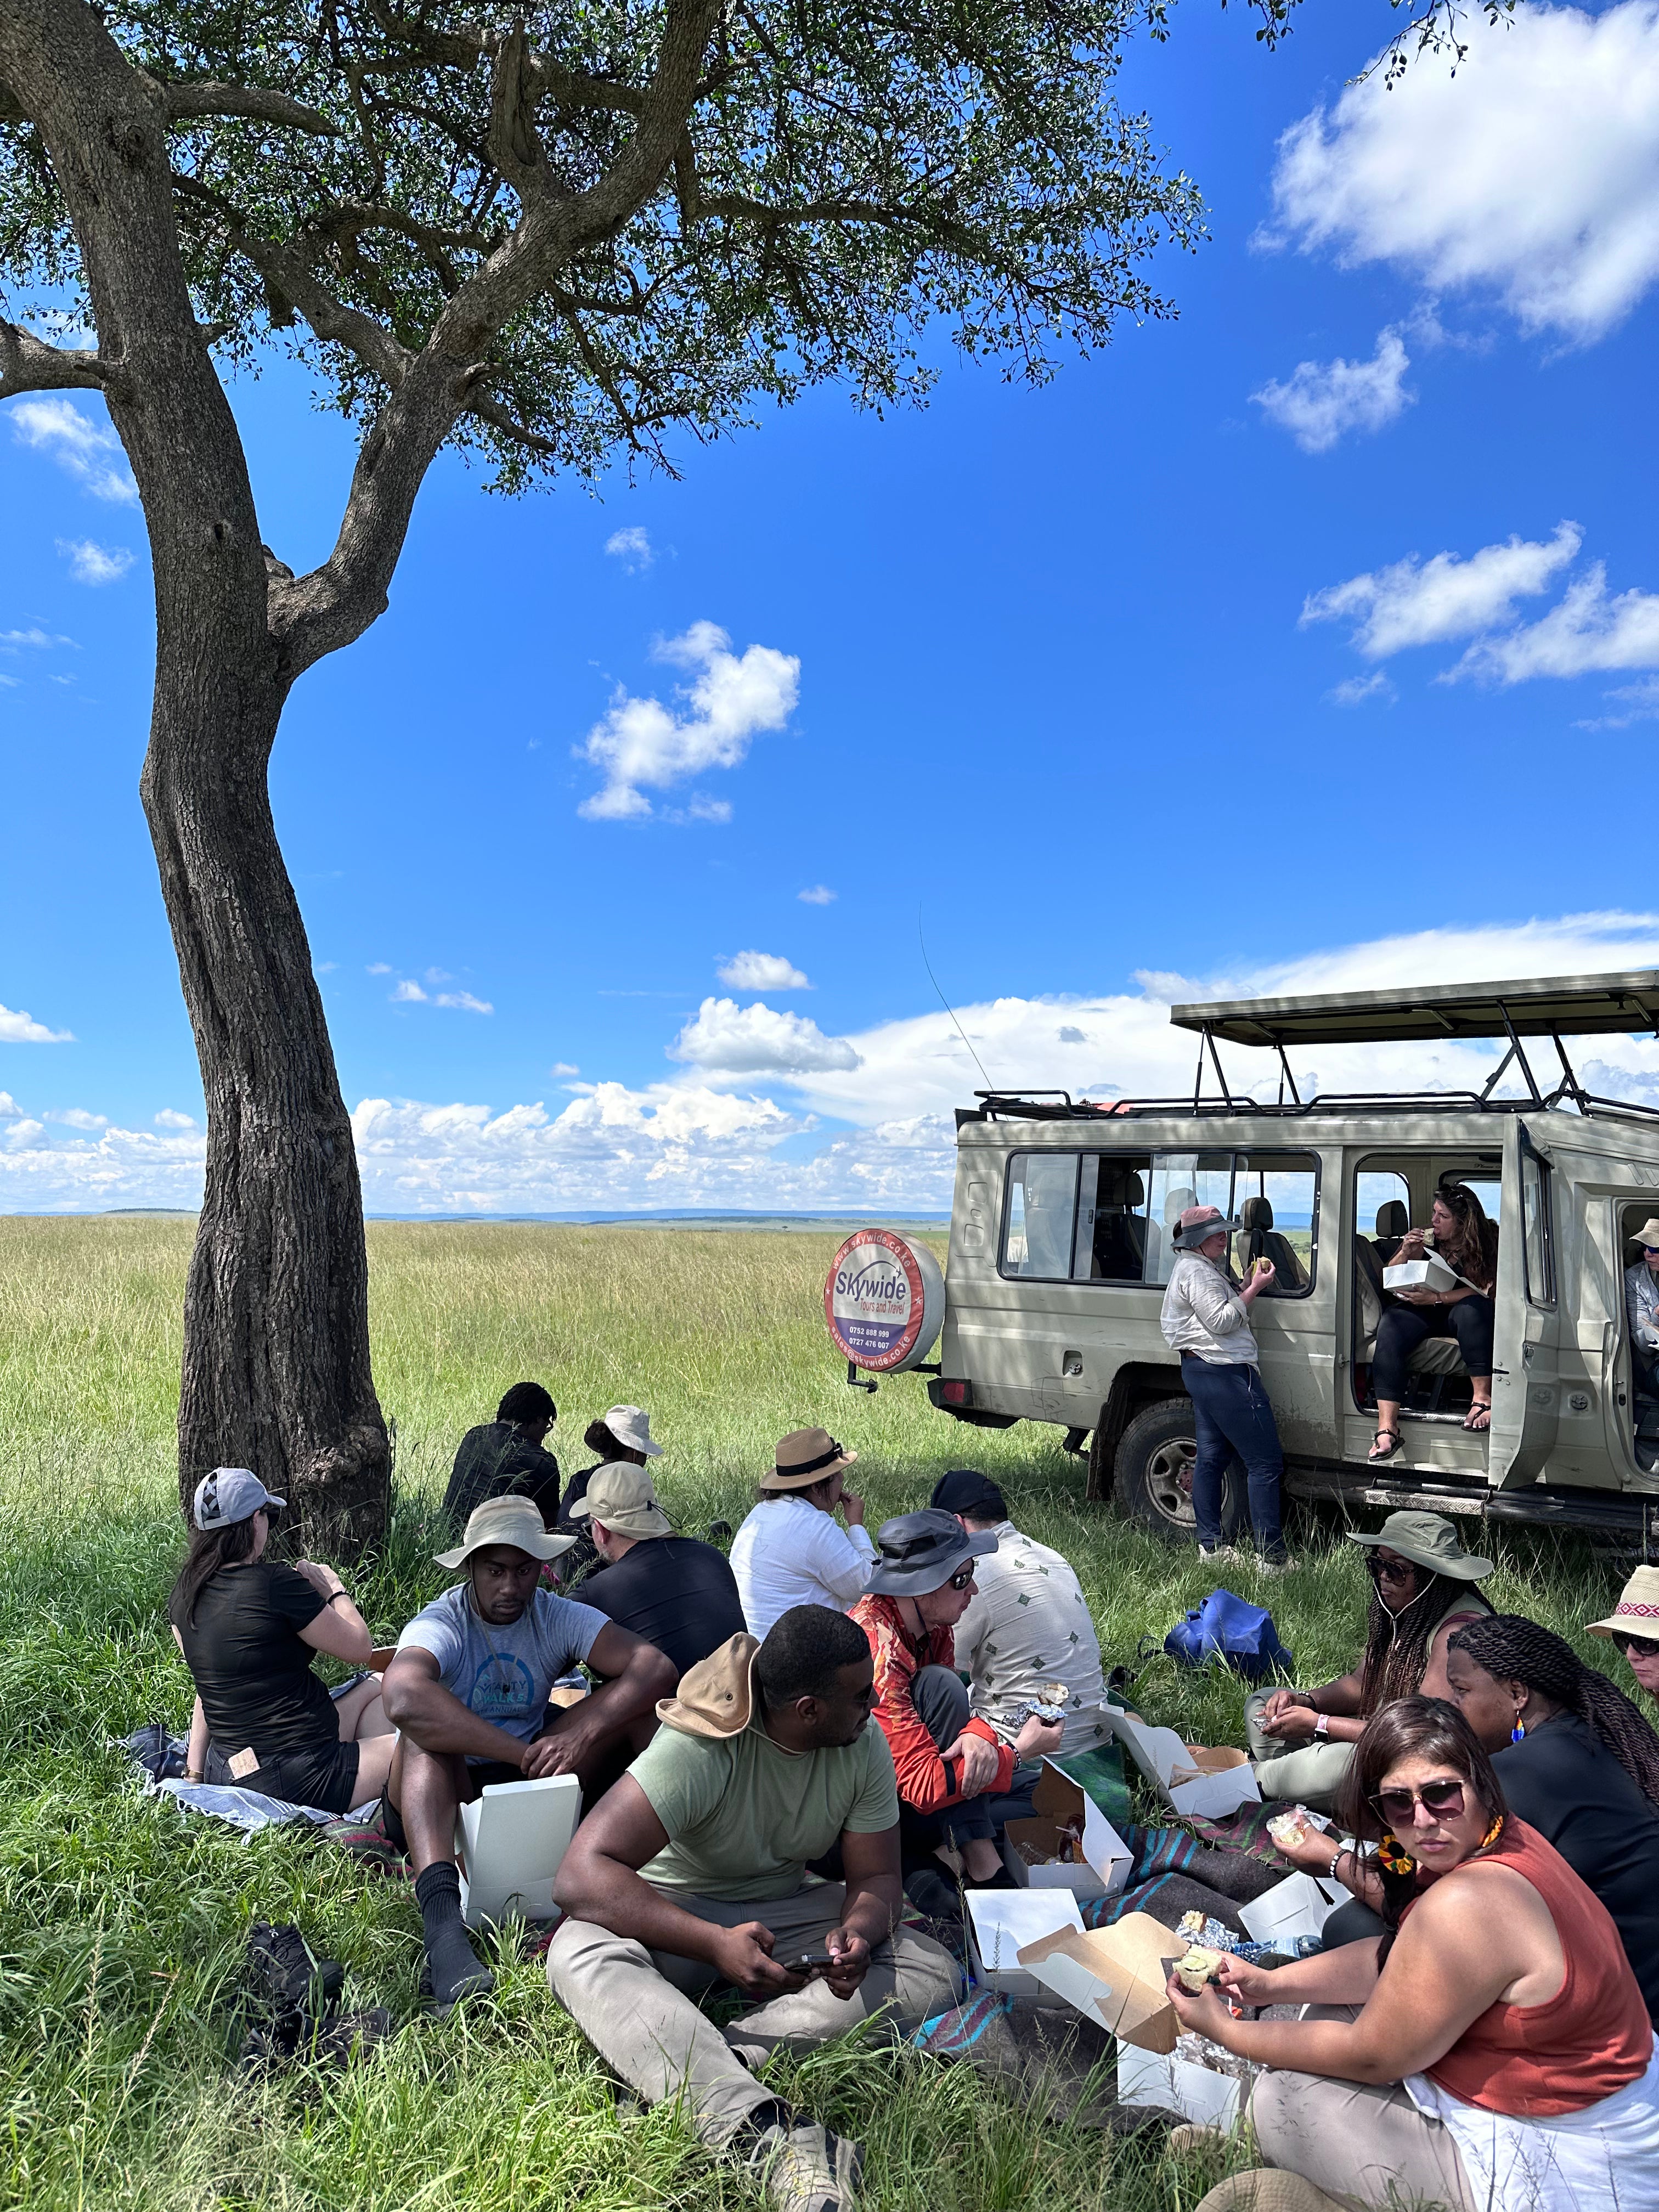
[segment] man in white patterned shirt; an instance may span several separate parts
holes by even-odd
[[[975,1563],[977,1591],[954,1632],[957,1663],[969,1673],[971,1710],[1024,1754],[1022,1735],[1032,1733],[1031,1707],[1047,1705],[1057,1686],[1065,1722],[1061,1756],[1087,1751],[1107,1738],[1098,1715],[1105,1696],[1097,1632],[1076,1574],[1061,1554],[1026,1537],[1011,1522],[1001,1491],[977,1470],[953,1469],[936,1485],[929,1504],[955,1515],[970,1533],[994,1532],[999,1548]]]

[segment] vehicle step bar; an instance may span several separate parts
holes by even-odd
[[[1659,1493],[1635,1491],[1615,1492],[1565,1486],[1535,1485],[1496,1491],[1483,1484],[1443,1482],[1407,1472],[1390,1481],[1377,1468],[1321,1464],[1285,1468],[1285,1485],[1294,1496],[1361,1505],[1434,1510],[1499,1522],[1580,1528],[1592,1530],[1649,1532],[1659,1540]]]

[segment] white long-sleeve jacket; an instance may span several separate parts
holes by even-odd
[[[1193,1250],[1177,1253],[1162,1307],[1161,1325],[1165,1340],[1176,1352],[1191,1352],[1216,1364],[1259,1364],[1259,1355],[1248,1311],[1221,1267]]]

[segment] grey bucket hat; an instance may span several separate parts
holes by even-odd
[[[953,1514],[932,1507],[890,1519],[878,1531],[878,1561],[866,1588],[868,1593],[915,1597],[937,1590],[970,1559],[998,1550],[998,1538],[990,1531],[970,1535]]]
[[[1349,1540],[1366,1547],[1386,1547],[1410,1562],[1430,1571],[1455,1579],[1474,1581],[1482,1579],[1494,1571],[1494,1561],[1463,1551],[1451,1521],[1430,1511],[1401,1510],[1390,1515],[1374,1534],[1349,1531]]]

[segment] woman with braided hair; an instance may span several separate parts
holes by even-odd
[[[1550,1842],[1605,1905],[1618,1929],[1652,2017],[1659,2023],[1659,1738],[1631,1701],[1603,1674],[1585,1664],[1559,1635],[1522,1616],[1498,1615],[1467,1625],[1452,1638],[1446,1662],[1450,1696],[1493,1760],[1511,1808]]]

